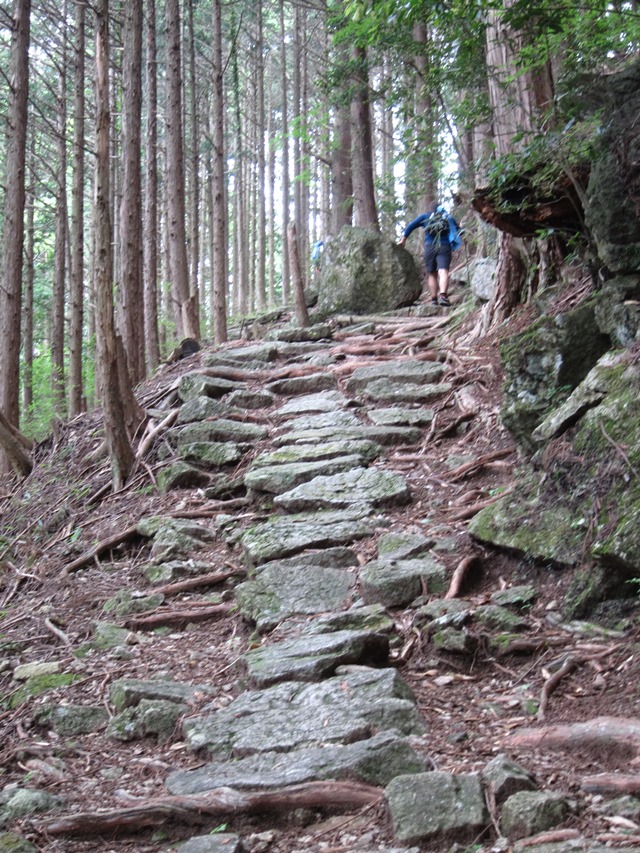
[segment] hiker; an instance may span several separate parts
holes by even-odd
[[[312,249],[311,258],[316,272],[320,271],[321,265],[321,259],[323,251],[324,246],[324,242],[321,240],[317,240]]]
[[[447,307],[451,305],[448,297],[449,277],[449,270],[451,262],[452,252],[461,245],[460,233],[458,223],[446,210],[444,206],[436,202],[432,207],[431,211],[420,215],[406,226],[403,236],[399,242],[399,246],[404,246],[407,239],[414,230],[420,226],[425,229],[424,246],[424,260],[428,278],[428,285],[431,298],[431,305]]]

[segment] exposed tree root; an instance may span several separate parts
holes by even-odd
[[[451,599],[456,598],[459,594],[467,574],[470,569],[479,563],[479,558],[475,555],[471,555],[462,559],[458,564],[452,576],[449,587],[444,597],[446,599]]]
[[[621,794],[637,795],[640,791],[640,775],[634,774],[624,774],[616,773],[614,774],[605,773],[592,776],[584,777],[581,782],[581,788],[588,793],[601,794]]]
[[[555,690],[563,678],[574,670],[583,659],[578,659],[570,654],[559,669],[548,678],[545,682],[542,690],[540,703],[537,715],[538,721],[544,721],[550,696]]]
[[[539,845],[557,843],[572,840],[580,837],[580,832],[575,829],[561,829],[544,832],[534,836],[524,839],[519,842],[519,847],[522,848],[534,847]]]
[[[125,621],[125,627],[134,630],[152,630],[159,627],[182,627],[190,623],[206,621],[227,615],[231,612],[233,605],[228,604],[201,606],[191,605],[187,608],[174,610],[159,610],[145,616],[134,617]]]
[[[597,747],[609,751],[615,748],[634,753],[640,752],[640,719],[613,717],[599,717],[585,722],[570,724],[561,724],[539,728],[524,729],[506,738],[506,745],[512,747],[539,748],[580,749],[588,747]]]
[[[497,502],[513,491],[513,487],[509,487],[499,494],[479,502],[449,515],[449,521],[453,522],[456,521],[465,520],[472,517],[485,508]]]
[[[509,448],[493,452],[477,458],[471,462],[462,465],[452,471],[449,478],[453,482],[462,479],[471,474],[476,472],[484,466],[496,460],[505,458],[513,453],[513,449]]]
[[[134,832],[147,827],[158,827],[170,822],[178,822],[190,824],[204,822],[206,818],[276,811],[289,811],[299,808],[316,808],[333,807],[350,808],[370,805],[382,799],[382,790],[364,784],[328,781],[308,783],[270,791],[247,792],[225,787],[197,795],[160,797],[144,801],[132,806],[107,811],[85,812],[54,819],[37,825],[37,829],[47,835],[71,835],[96,836],[130,831]]]
[[[247,573],[245,569],[238,567],[225,572],[221,572],[205,574],[184,580],[158,587],[154,587],[152,592],[156,594],[162,594],[168,597],[203,587],[216,585],[223,582],[232,577],[237,576],[245,577]]]
[[[62,577],[67,576],[93,562],[95,558],[138,536],[137,525],[134,525],[121,532],[105,539],[98,543],[92,548],[82,554],[75,560],[65,566],[60,573]]]

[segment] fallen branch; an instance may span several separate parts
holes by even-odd
[[[562,724],[533,729],[524,729],[506,738],[506,744],[511,747],[539,748],[582,749],[586,747],[598,747],[609,752],[615,747],[627,751],[636,752],[640,751],[640,719],[613,717],[599,717],[582,723]]]
[[[195,577],[158,587],[153,587],[152,594],[161,594],[168,597],[195,589],[207,586],[212,586],[221,583],[234,576],[246,576],[246,570],[242,568],[238,567],[225,572],[220,572],[200,575]]]
[[[180,410],[179,408],[175,408],[158,424],[154,427],[151,426],[153,422],[149,421],[146,433],[143,437],[138,448],[135,456],[136,460],[140,460],[147,452],[156,438],[170,427],[177,420]]]
[[[442,426],[437,432],[435,438],[438,440],[445,437],[451,433],[461,424],[470,420],[476,416],[476,412],[470,411],[465,411]]]
[[[112,549],[138,536],[137,525],[134,525],[117,534],[108,537],[100,542],[63,568],[60,575],[64,577],[91,563],[95,558]]]
[[[539,708],[537,714],[537,719],[541,722],[545,720],[546,711],[550,697],[557,687],[562,679],[573,671],[583,659],[569,655],[558,670],[547,678],[543,686],[541,696]]]
[[[270,791],[246,792],[224,787],[196,795],[159,797],[120,809],[85,812],[54,819],[37,825],[37,829],[47,835],[88,835],[93,836],[139,830],[146,827],[157,827],[173,822],[194,823],[203,822],[206,818],[276,811],[290,811],[300,808],[342,807],[347,808],[367,806],[380,801],[383,795],[379,789],[359,783],[329,781],[325,782],[313,782]]]
[[[531,847],[535,847],[539,845],[557,843],[572,840],[580,837],[580,832],[575,829],[564,829],[560,830],[554,830],[540,833],[534,836],[529,837],[518,842],[519,849]]]
[[[453,470],[450,474],[449,479],[453,482],[463,478],[470,473],[474,473],[485,465],[499,459],[505,458],[513,453],[513,449],[503,449],[480,457],[468,463],[466,463]]]
[[[55,636],[64,643],[67,647],[72,648],[73,644],[67,635],[52,622],[50,618],[45,618],[44,623],[45,627]]]
[[[183,627],[190,623],[206,621],[228,615],[234,606],[228,603],[213,605],[198,605],[183,609],[173,610],[159,610],[145,616],[134,617],[125,621],[125,627],[134,630],[152,630],[159,627]]]
[[[605,773],[582,778],[581,788],[588,793],[601,794],[625,794],[634,795],[640,793],[640,775],[612,773]]]
[[[495,503],[511,493],[514,489],[514,487],[510,487],[499,494],[484,500],[451,514],[448,520],[453,522],[456,521],[465,520],[472,517],[485,508]]]
[[[462,559],[458,564],[452,576],[448,590],[444,597],[446,599],[451,599],[455,598],[459,595],[464,580],[468,571],[480,561],[476,555],[471,555]]]

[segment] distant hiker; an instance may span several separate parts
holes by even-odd
[[[420,215],[406,226],[403,236],[399,242],[399,246],[404,246],[408,237],[418,227],[422,226],[425,232],[424,243],[424,260],[428,278],[428,285],[431,298],[431,305],[447,307],[451,304],[448,297],[449,277],[449,270],[451,262],[452,252],[461,245],[460,230],[457,222],[446,210],[443,205],[435,203],[430,211]]]
[[[324,242],[322,240],[318,240],[314,245],[312,249],[311,258],[314,268],[316,272],[320,271],[321,265],[321,260],[324,246]]]

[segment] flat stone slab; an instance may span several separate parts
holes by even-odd
[[[201,421],[211,418],[223,416],[228,413],[228,404],[219,400],[204,396],[199,396],[185,403],[181,406],[176,423],[178,425]]]
[[[247,445],[242,446],[232,442],[196,442],[185,445],[181,448],[181,456],[185,461],[208,468],[217,467],[237,463],[248,449]]]
[[[307,394],[318,393],[325,390],[333,390],[337,388],[337,379],[330,373],[323,372],[300,377],[276,380],[265,385],[265,389],[271,393],[283,396],[294,396],[300,394]]]
[[[373,605],[359,605],[344,611],[326,614],[310,621],[303,628],[303,633],[308,634],[347,630],[356,630],[373,631],[377,633],[392,633],[396,625],[382,605],[375,604]]]
[[[305,414],[286,422],[279,430],[282,435],[289,431],[293,432],[295,431],[343,427],[358,427],[362,422],[353,414],[349,412],[339,410],[337,411],[309,414]]]
[[[412,427],[382,427],[360,424],[359,426],[335,428],[333,427],[294,431],[273,438],[273,444],[277,447],[289,444],[310,444],[346,440],[368,440],[384,446],[400,444],[416,444],[420,439],[422,430]]]
[[[177,853],[240,853],[244,848],[242,844],[240,836],[233,834],[216,832],[215,834],[196,836],[183,843],[174,845]]]
[[[296,416],[308,413],[314,413],[338,411],[346,405],[347,399],[338,391],[324,391],[324,392],[307,395],[293,399],[285,403],[277,410],[276,414],[280,416]]]
[[[264,466],[249,469],[245,475],[244,480],[246,488],[278,495],[322,475],[331,475],[361,467],[365,461],[361,455],[348,455],[343,457],[329,458],[311,462],[303,462],[275,465],[270,467]]]
[[[181,378],[178,387],[178,394],[181,400],[185,402],[196,399],[200,397],[219,398],[232,391],[246,387],[245,384],[218,377],[212,377],[207,375],[195,373],[189,373]]]
[[[424,554],[434,543],[434,539],[428,538],[421,534],[402,531],[383,534],[378,541],[378,557],[387,561],[393,560],[406,559]]]
[[[301,563],[293,566],[267,566],[260,571],[256,578],[241,584],[235,588],[235,596],[241,613],[255,623],[259,630],[270,630],[285,618],[297,614],[313,614],[336,610],[347,607],[351,599],[356,577],[347,570],[319,566],[308,563]]]
[[[262,344],[249,345],[244,347],[238,347],[221,350],[203,356],[203,361],[205,365],[213,367],[220,364],[227,364],[235,362],[244,366],[247,362],[261,362],[266,363],[275,361],[278,356],[278,347],[274,344]]]
[[[438,771],[397,777],[387,786],[386,793],[394,829],[394,836],[398,841],[410,843],[427,842],[437,839],[441,842],[472,842],[489,826],[490,818],[486,805],[480,777],[473,774],[456,775]]]
[[[393,730],[404,735],[420,733],[423,729],[411,690],[394,669],[362,669],[361,671],[327,679],[318,684],[287,682],[261,690],[245,692],[224,708],[206,716],[186,718],[183,725],[183,734],[190,748],[196,751],[204,750],[219,757],[241,757],[262,752],[284,752],[325,743],[349,743],[371,737],[377,731]]]
[[[308,462],[355,455],[360,457],[366,462],[372,461],[383,453],[383,448],[378,444],[367,439],[343,440],[328,441],[320,444],[299,444],[285,445],[274,451],[256,457],[251,466],[251,470],[278,465]]]
[[[446,569],[440,562],[431,556],[420,558],[405,560],[379,560],[368,563],[360,570],[360,588],[363,599],[369,603],[377,602],[387,606],[403,606],[425,593],[432,594],[440,594],[446,590]]]
[[[377,469],[360,467],[330,476],[319,476],[290,490],[274,498],[274,504],[290,512],[294,512],[324,508],[333,509],[355,505],[369,505],[373,507],[398,506],[408,503],[411,498],[407,481],[402,475]]]
[[[224,400],[228,407],[243,409],[256,409],[269,408],[274,405],[276,399],[274,395],[262,390],[242,389],[231,392]]]
[[[110,700],[118,711],[131,707],[136,707],[143,700],[155,701],[162,700],[179,704],[188,704],[190,700],[206,695],[211,691],[205,685],[192,685],[170,681],[133,679],[123,678],[112,683],[110,690]]]
[[[384,785],[400,774],[423,772],[428,762],[416,753],[404,739],[388,732],[383,732],[371,738],[350,744],[306,748],[285,753],[269,752],[249,756],[233,761],[221,761],[190,771],[179,771],[170,775],[166,781],[168,792],[178,795],[194,794],[225,786],[241,789],[267,790],[293,784],[331,779],[340,780],[356,780],[376,785]]]
[[[177,441],[178,450],[189,444],[204,442],[221,442],[252,443],[266,437],[269,431],[267,427],[245,422],[222,418],[189,424],[179,429],[172,430],[168,433],[169,438]]]
[[[137,530],[140,535],[154,538],[151,553],[152,562],[158,563],[192,557],[194,551],[215,540],[216,532],[210,528],[191,520],[173,518],[162,516],[152,516],[141,519],[137,525]]]
[[[389,637],[377,633],[362,631],[340,631],[331,633],[303,636],[250,650],[245,656],[249,679],[253,685],[261,687],[284,681],[317,681],[333,674],[337,666],[347,664],[379,665],[387,660],[389,648]]]
[[[428,426],[432,423],[434,416],[434,410],[422,408],[414,409],[391,407],[390,408],[370,409],[367,413],[368,418],[375,424],[379,426],[412,426],[423,427]]]
[[[398,362],[382,362],[378,364],[364,366],[355,369],[346,385],[347,393],[354,394],[368,387],[371,383],[382,379],[399,382],[403,384],[410,384],[421,385],[436,382],[442,377],[445,369],[441,363],[415,360],[409,360]]]
[[[439,383],[419,385],[411,383],[400,383],[393,379],[379,379],[368,383],[362,392],[369,399],[385,402],[411,402],[422,403],[432,401],[450,392],[453,387],[450,383]]]
[[[365,510],[325,511],[317,513],[307,513],[285,517],[275,517],[271,520],[249,527],[240,541],[251,563],[257,564],[286,557],[307,549],[346,545],[373,534],[381,522],[380,518],[371,515]]]

